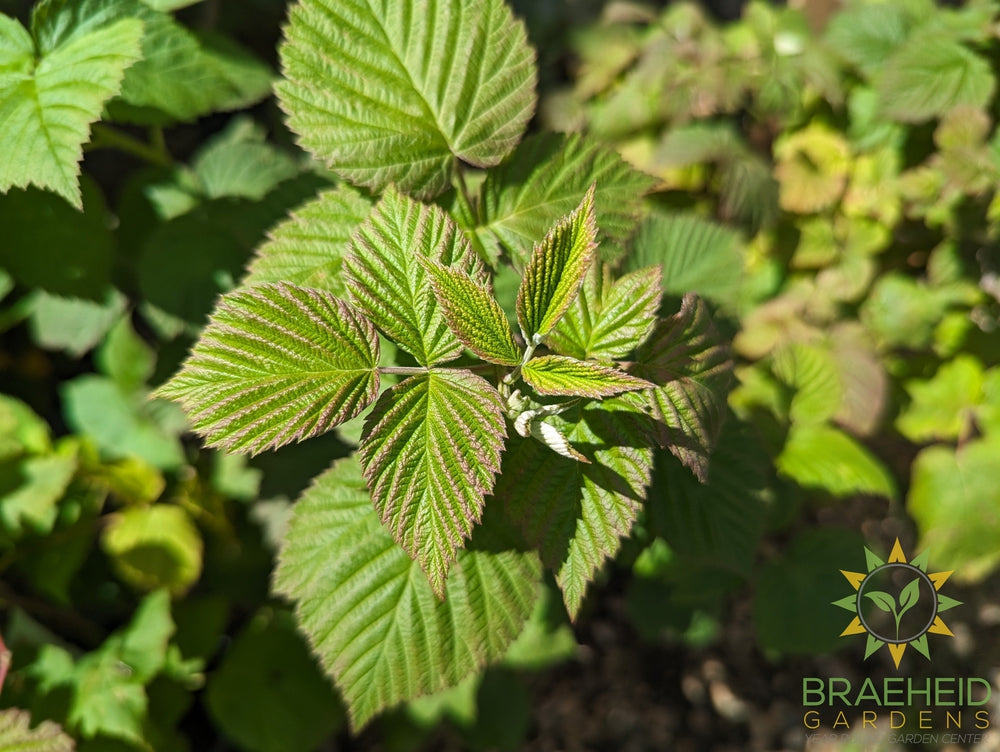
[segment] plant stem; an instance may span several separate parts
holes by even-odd
[[[424,367],[385,366],[380,366],[378,370],[380,374],[395,375],[402,375],[406,376],[411,375],[417,375],[427,373],[428,369]]]
[[[456,193],[464,211],[468,216],[475,221],[477,216],[465,178],[463,169],[460,163],[456,163],[454,172]]]
[[[167,151],[162,139],[162,131],[158,136],[153,132],[152,137],[153,143],[149,144],[144,142],[116,129],[103,124],[96,124],[93,128],[92,138],[87,147],[88,151],[104,148],[115,148],[157,166],[170,167],[175,163]]]

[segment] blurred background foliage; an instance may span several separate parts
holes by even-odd
[[[360,740],[348,739],[337,697],[298,635],[286,605],[268,595],[274,551],[290,506],[310,477],[350,451],[356,439],[346,430],[250,460],[203,449],[187,435],[183,413],[148,394],[177,368],[219,294],[237,284],[256,246],[288,211],[334,180],[296,150],[269,93],[285,6],[280,0],[149,2],[148,12],[167,42],[187,50],[186,70],[136,83],[111,104],[85,153],[81,212],[50,192],[14,189],[0,199],[0,632],[13,657],[0,702],[61,725],[37,727],[50,749],[133,750],[239,749],[260,752],[350,748],[421,749],[449,743],[472,749],[519,749],[544,726],[532,709],[546,700],[532,672],[593,653],[592,628],[613,613],[626,635],[696,653],[735,639],[774,669],[841,650],[838,569],[863,570],[865,543],[885,554],[897,535],[908,551],[929,549],[934,570],[951,570],[969,603],[989,602],[1000,563],[1000,196],[1000,136],[997,132],[998,4],[980,0],[948,8],[926,1],[722,5],[561,0],[513,2],[538,50],[541,92],[536,128],[594,134],[659,181],[626,269],[662,263],[665,295],[695,291],[712,302],[733,339],[738,365],[729,418],[705,485],[666,453],[659,457],[646,515],[571,630],[557,596],[549,599],[505,661],[448,691],[391,711]],[[996,630],[996,613],[971,607],[953,618],[980,637]],[[1000,657],[984,636],[954,658],[997,667]],[[0,11],[25,20],[32,3],[4,1]],[[731,635],[739,608],[747,609],[751,629]],[[25,718],[3,710],[9,729]]]

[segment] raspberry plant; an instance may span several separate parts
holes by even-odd
[[[213,446],[253,455],[363,420],[356,453],[321,475],[296,506],[279,558],[274,589],[295,602],[300,625],[341,690],[356,728],[387,706],[455,684],[484,663],[501,659],[536,607],[543,566],[553,571],[571,617],[579,613],[587,587],[636,521],[650,480],[653,446],[668,446],[702,478],[723,415],[730,363],[703,303],[693,296],[661,317],[660,274],[655,265],[619,277],[615,264],[641,216],[641,197],[653,182],[602,147],[579,138],[537,136],[521,141],[535,102],[535,69],[523,28],[499,0],[411,5],[304,0],[293,7],[281,52],[283,72],[277,95],[300,144],[345,181],[298,209],[259,250],[242,285],[223,296],[181,370],[156,392],[183,405],[195,429]],[[516,296],[495,295],[499,282],[516,289]]]

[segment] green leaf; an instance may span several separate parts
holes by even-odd
[[[236,638],[217,669],[211,673],[205,695],[209,713],[221,731],[248,752],[285,752],[290,749],[315,750],[343,724],[344,716],[337,697],[296,628],[292,614],[263,608]]]
[[[731,380],[733,366],[728,346],[721,341],[705,303],[695,295],[684,295],[680,310],[668,319],[660,320],[649,339],[638,349],[633,374],[655,384],[656,388],[643,393],[644,400],[656,422],[656,438],[660,445],[666,447],[702,481],[707,477],[709,458],[726,414],[726,401]]]
[[[831,19],[825,36],[832,49],[868,76],[877,73],[894,52],[904,43],[910,31],[911,22],[905,9],[897,5],[882,3],[878,4],[855,4],[834,15]]]
[[[176,595],[184,594],[197,580],[202,570],[202,539],[185,510],[175,505],[157,504],[149,507],[131,507],[114,516],[102,533],[101,544],[121,579],[139,590],[168,589]]]
[[[996,515],[1000,505],[1000,485],[996,481],[997,458],[1000,454],[1000,436],[994,435],[968,442],[958,449],[942,446],[932,446],[918,453],[913,465],[911,485],[907,499],[907,510],[913,517],[920,532],[920,546],[932,550],[936,565],[945,570],[955,569],[959,578],[967,582],[981,580],[1000,566],[1000,552],[994,544],[1000,534],[1000,518]]]
[[[834,355],[830,348],[819,343],[793,342],[780,347],[772,356],[772,371],[782,382],[795,390],[789,410],[790,417],[796,424],[821,423],[833,417],[839,410],[844,398],[844,389]]]
[[[91,374],[86,374],[61,385],[61,393],[66,421],[74,430],[93,439],[104,456],[115,459],[134,455],[161,469],[176,469],[184,463],[184,456],[178,437],[186,428],[183,414],[178,407],[162,400],[150,401],[145,390],[125,391],[111,379]]]
[[[41,288],[56,295],[86,298],[97,301],[106,298],[111,275],[113,240],[108,228],[108,217],[100,191],[92,181],[83,179],[76,204],[83,211],[76,211],[55,195],[34,189],[11,191],[0,197],[0,224],[4,229],[4,241],[0,246],[0,265],[23,286]]]
[[[529,138],[498,168],[489,172],[481,189],[479,226],[465,228],[475,231],[492,261],[499,257],[501,246],[520,267],[529,259],[533,245],[542,239],[556,221],[573,210],[588,187],[596,184],[595,200],[597,224],[610,245],[608,255],[617,256],[623,244],[636,229],[642,210],[642,198],[654,184],[654,179],[633,169],[611,149],[576,135],[545,134]]]
[[[724,424],[704,482],[700,482],[676,458],[665,452],[657,452],[651,487],[646,500],[646,530],[664,539],[684,569],[698,566],[726,569],[748,578],[752,573],[767,513],[767,490],[772,464],[761,437],[750,424],[743,423],[730,415]]]
[[[29,533],[44,535],[50,533],[56,521],[58,503],[66,491],[78,465],[75,447],[67,444],[51,455],[24,458],[0,463],[0,540],[10,537],[16,540]]]
[[[328,291],[339,297],[346,297],[347,291],[341,276],[343,260],[348,251],[351,236],[368,215],[371,208],[371,201],[347,185],[341,185],[334,189],[325,191],[318,197],[294,211],[290,217],[270,232],[268,240],[259,249],[243,282],[249,285],[270,282],[284,282]]]
[[[373,326],[353,308],[325,292],[279,284],[265,284],[224,295],[209,324],[180,371],[155,394],[179,401],[186,409],[195,429],[207,438],[210,445],[253,454],[320,434],[360,412],[378,396],[378,338]]]
[[[127,316],[120,319],[112,328],[97,353],[95,359],[100,370],[115,381],[123,391],[142,387],[151,376],[155,367],[155,355],[152,349],[133,329],[129,316]]]
[[[145,4],[154,9],[165,12],[171,12],[200,2],[203,0],[142,0]]]
[[[105,102],[118,93],[125,70],[140,57],[139,44],[144,28],[137,19],[124,19],[99,25],[83,23],[78,33],[69,32],[58,40],[51,39],[42,29],[35,29],[35,40],[15,19],[0,14],[0,132],[0,143],[4,144],[6,158],[0,161],[0,192],[31,185],[54,191],[80,210],[83,204],[77,180],[83,145],[89,139],[90,125],[99,119]],[[73,24],[76,2],[60,4],[51,21],[57,24]],[[40,12],[36,5],[34,27]]]
[[[829,654],[843,643],[840,635],[848,620],[840,618],[845,614],[830,605],[844,596],[846,583],[836,570],[864,571],[863,540],[857,532],[832,526],[824,526],[805,530],[795,535],[781,554],[764,565],[757,574],[753,602],[753,617],[759,644],[766,650],[794,653]]]
[[[864,595],[872,601],[878,608],[887,613],[891,613],[895,614],[896,610],[896,603],[894,598],[890,594],[880,591],[867,591]]]
[[[991,369],[987,373],[976,358],[967,354],[960,354],[953,359],[942,364],[933,377],[926,380],[914,380],[906,383],[905,388],[912,401],[901,413],[896,422],[896,426],[905,437],[916,443],[928,442],[938,439],[955,439],[971,433],[974,423],[980,415],[987,417],[992,414],[1000,415],[1000,394],[993,395],[992,401],[986,391],[988,373],[1000,373]]]
[[[273,75],[268,66],[227,38],[188,29],[168,14],[153,9],[138,0],[117,0],[115,6],[120,12],[142,19],[145,31],[142,40],[142,59],[129,69],[122,84],[120,98],[111,103],[109,109],[112,119],[143,124],[165,124],[174,120],[187,121],[215,112],[235,110],[254,104],[270,94]]]
[[[143,744],[143,724],[147,717],[149,700],[144,685],[153,679],[163,668],[167,653],[167,644],[175,628],[170,616],[170,601],[165,591],[159,591],[146,597],[135,612],[130,623],[107,639],[99,649],[82,657],[76,665],[71,679],[72,695],[69,712],[69,724],[85,737],[105,736]]]
[[[449,326],[459,341],[483,359],[500,365],[515,366],[521,363],[520,349],[514,339],[510,324],[504,312],[496,301],[487,283],[482,282],[457,269],[449,268],[432,261],[420,261],[428,274],[432,288]]]
[[[150,317],[166,338],[174,338],[183,330],[196,337],[203,327],[219,295],[230,291],[268,228],[283,218],[289,209],[314,196],[317,189],[327,184],[323,179],[307,173],[281,183],[261,201],[218,199],[208,201],[154,228],[143,244],[138,264],[139,289],[146,305],[142,312]],[[156,314],[167,322],[162,323],[156,319]]]
[[[463,350],[462,344],[450,330],[420,259],[428,259],[449,268],[453,274],[467,274],[480,286],[488,281],[483,268],[467,239],[441,209],[420,204],[390,188],[364,224],[357,231],[351,241],[352,253],[344,262],[346,283],[355,304],[385,335],[411,353],[420,365],[429,366],[455,359]]]
[[[556,324],[575,299],[580,286],[595,257],[597,232],[594,205],[595,185],[592,184],[577,208],[557,222],[541,242],[535,245],[518,291],[517,304],[518,320],[525,338],[538,344]]]
[[[495,493],[510,521],[519,526],[528,542],[539,550],[546,566],[553,570],[571,619],[579,613],[588,586],[606,560],[614,556],[620,548],[621,538],[629,534],[644,499],[652,468],[652,451],[646,448],[641,423],[645,419],[612,398],[594,410],[574,409],[545,419],[562,432],[569,441],[587,453],[590,464],[556,456],[539,442],[531,439],[511,438]]]
[[[467,371],[433,371],[409,378],[385,392],[366,421],[359,455],[377,513],[392,537],[424,570],[435,594],[443,598],[448,570],[482,513],[484,498],[492,492],[506,433],[502,404],[496,390],[483,379]]]
[[[835,496],[842,497],[863,494],[882,496],[892,499],[896,496],[895,483],[892,476],[879,460],[860,444],[837,428],[821,425],[792,426],[784,447],[776,462],[779,471],[806,487],[822,489]]]
[[[101,302],[80,298],[64,298],[41,290],[37,291],[32,302],[32,308],[28,324],[32,341],[41,348],[64,351],[77,359],[96,346],[119,318],[125,307],[125,298],[119,291],[109,287]]]
[[[579,396],[598,399],[629,391],[652,388],[650,383],[613,368],[607,367],[593,361],[586,361],[560,356],[549,355],[538,357],[528,361],[522,368],[521,375],[525,382],[540,395],[556,395]]]
[[[175,630],[171,615],[171,600],[164,589],[145,596],[135,610],[127,627],[111,636],[101,647],[101,651],[113,654],[114,658],[128,666],[128,678],[135,682],[148,683],[164,668],[167,660],[169,641]]]
[[[407,4],[303,0],[292,6],[280,54],[285,79],[276,86],[279,100],[301,145],[349,181],[380,191],[393,182],[404,192],[426,199],[442,192],[459,160],[482,168],[501,162],[517,144],[534,109],[535,58],[526,41],[524,27],[501,0],[449,0],[419,7]]]
[[[211,139],[199,151],[191,166],[199,184],[200,192],[207,198],[235,197],[259,200],[281,182],[295,176],[301,172],[299,164],[293,157],[265,142],[266,132],[246,117],[236,117],[227,127],[225,131]]]
[[[9,395],[0,393],[0,461],[17,457],[23,454],[48,454],[51,448],[50,431],[47,423],[25,403]]]
[[[444,600],[438,600],[418,566],[398,547],[373,510],[358,462],[343,459],[318,478],[297,504],[282,548],[274,581],[277,592],[295,600],[299,625],[345,699],[353,730],[364,726],[375,714],[400,702],[451,687],[487,663],[498,661],[522,630],[538,599],[540,570],[536,556],[499,545],[485,546],[471,545],[460,554],[447,579]],[[490,531],[486,524],[476,530],[481,537]]]
[[[636,239],[634,251],[628,258],[626,265],[628,269],[637,269],[651,265],[660,265],[662,288],[665,293],[678,296],[693,292],[721,304],[734,307],[742,284],[744,262],[740,235],[732,230],[693,214],[668,214],[656,212],[643,224]]]
[[[883,112],[890,117],[906,122],[917,123],[942,115],[957,106],[966,105],[983,108],[987,106],[995,90],[995,80],[988,62],[958,41],[945,34],[928,32],[912,36],[883,66],[877,83]]]
[[[660,266],[653,266],[630,273],[612,282],[606,267],[602,268],[595,264],[585,278],[576,299],[547,337],[546,344],[559,353],[581,359],[612,359],[624,357],[645,341],[653,330],[660,301]]]
[[[0,752],[73,752],[75,745],[74,741],[64,733],[59,725],[50,721],[43,721],[33,728],[29,712],[13,708],[8,708],[0,712]]]

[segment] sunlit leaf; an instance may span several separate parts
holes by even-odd
[[[547,338],[546,344],[559,353],[577,358],[613,359],[623,357],[645,341],[654,327],[661,294],[660,285],[660,266],[652,266],[627,274],[612,282],[607,269],[594,265],[584,280],[577,297]]]
[[[132,18],[96,23],[75,21],[74,3],[36,6],[31,34],[14,18],[0,14],[0,126],[0,143],[4,144],[5,159],[0,160],[0,193],[15,187],[36,186],[54,191],[79,209],[82,203],[78,180],[82,146],[89,138],[91,123],[99,119],[105,102],[118,93],[125,70],[140,57],[139,43],[143,33],[142,23]],[[61,35],[54,35],[46,28],[51,25],[62,27]]]
[[[822,425],[793,426],[789,434],[784,447],[776,462],[779,471],[806,487],[819,489],[839,497],[863,494],[895,498],[896,490],[894,478],[880,461],[860,444],[838,429]]]
[[[435,593],[443,597],[447,574],[457,552],[481,517],[485,496],[492,492],[495,474],[499,471],[506,430],[499,394],[485,380],[466,371],[431,371],[424,375],[411,377],[385,392],[367,419],[359,455],[377,513],[395,541],[422,566]]]
[[[523,365],[521,377],[540,395],[562,395],[595,398],[607,397],[624,392],[650,388],[650,383],[621,371],[602,365],[593,361],[579,360],[562,356],[548,355],[534,358]]]
[[[515,341],[508,319],[485,283],[458,269],[449,268],[433,261],[422,262],[429,276],[431,285],[449,326],[461,343],[485,360],[502,365],[515,366],[521,362],[520,349]]]
[[[462,353],[463,345],[450,329],[420,259],[429,259],[457,274],[466,274],[477,283],[486,284],[481,263],[466,238],[442,210],[421,204],[390,189],[351,240],[352,252],[345,262],[346,283],[355,304],[389,338],[412,354],[420,364],[428,366],[454,359]]]
[[[179,372],[156,391],[158,395],[177,400],[185,407],[196,430],[205,435],[210,444],[253,454],[319,434],[359,413],[376,398],[378,387],[378,340],[373,325],[351,307],[323,291],[270,284],[241,289],[223,297],[206,330]]]
[[[409,3],[318,0],[302,0],[292,6],[280,54],[285,79],[277,85],[279,100],[302,146],[353,183],[379,190],[394,182],[402,191],[424,198],[439,194],[447,185],[458,160],[482,167],[498,164],[517,144],[534,109],[535,58],[527,42],[524,29],[501,0],[451,0],[418,6]]]
[[[537,344],[548,334],[572,303],[586,274],[595,258],[597,229],[594,211],[594,199],[595,185],[591,185],[578,207],[559,221],[534,248],[524,272],[517,299],[518,321],[526,339],[531,339]]]
[[[362,727],[377,713],[400,702],[454,686],[485,663],[497,661],[521,631],[538,598],[540,569],[536,555],[513,550],[501,540],[490,539],[490,525],[483,526],[449,571],[444,600],[437,599],[419,566],[395,543],[374,512],[358,462],[343,459],[318,478],[297,504],[282,549],[274,582],[277,591],[295,601],[299,625],[344,697],[353,729]]]
[[[287,282],[301,286],[325,290],[342,297],[347,295],[341,274],[343,259],[348,254],[350,237],[369,214],[371,202],[350,186],[342,185],[324,192],[315,199],[293,211],[291,216],[269,233],[269,238],[259,249],[249,268],[243,284],[256,284],[268,282]]]
[[[499,257],[502,247],[520,267],[527,263],[534,245],[542,239],[556,221],[573,211],[590,185],[596,184],[594,201],[598,226],[602,235],[610,244],[606,255],[618,256],[623,244],[636,230],[642,211],[642,198],[654,183],[654,179],[632,168],[614,151],[577,135],[544,134],[529,138],[498,168],[489,172],[481,190],[479,227],[466,228],[475,231],[493,261]]]

